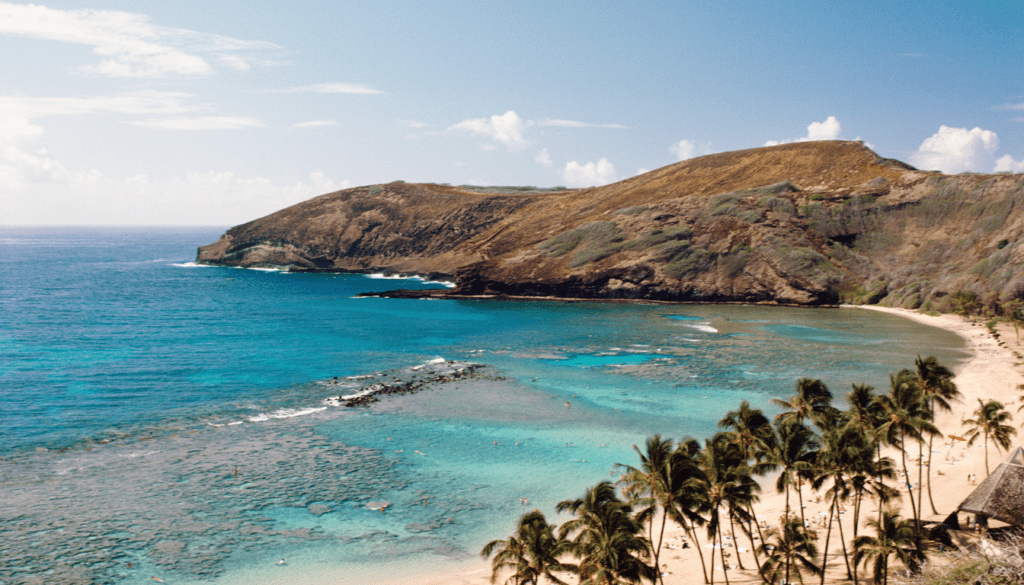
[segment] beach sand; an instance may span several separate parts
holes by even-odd
[[[955,368],[955,383],[964,398],[952,404],[952,412],[939,414],[936,424],[947,438],[935,440],[932,464],[932,492],[938,514],[932,514],[925,485],[922,510],[923,520],[942,522],[986,476],[983,441],[979,439],[971,448],[963,442],[949,440],[949,435],[963,435],[966,429],[960,421],[971,417],[979,399],[1001,401],[1014,418],[1014,426],[1020,426],[1024,413],[1017,413],[1020,393],[1015,388],[1024,382],[1024,369],[1020,355],[1024,350],[1011,326],[1002,323],[997,330],[1002,341],[997,340],[982,322],[967,320],[955,315],[931,316],[908,310],[873,306],[843,308],[846,310],[874,310],[901,316],[923,324],[948,330],[962,337],[969,357]],[[679,538],[687,538],[682,528],[669,524],[660,560],[665,569],[665,585],[686,585],[703,583],[700,560],[692,542],[687,549],[678,548]],[[437,584],[482,585],[490,582],[489,562],[481,560],[451,566],[440,572],[436,571],[380,582],[389,585]],[[777,526],[785,505],[785,495],[775,493],[774,482],[765,478],[760,481],[765,488],[754,512],[771,526]],[[760,583],[750,545],[745,536],[740,536],[738,545],[725,547],[734,556],[738,547],[746,551],[739,553],[746,570],[730,569],[728,575],[729,583]],[[828,554],[827,582],[846,581],[846,571],[837,526],[833,525]],[[804,487],[805,518],[809,521],[820,518],[819,512],[827,512],[829,502],[822,497],[821,503],[812,503],[812,499],[824,492],[815,493]],[[876,513],[877,507],[869,500],[864,500],[859,534],[866,534],[864,523]],[[1007,454],[989,444],[989,464],[992,471],[1006,458]],[[841,516],[846,540],[852,540],[852,505],[848,505],[846,513]],[[911,460],[918,458],[917,447],[911,446],[906,454],[912,482],[916,485],[917,467]],[[709,549],[705,531],[698,534],[706,564],[710,566]],[[714,575],[715,583],[725,583],[720,559],[716,553]],[[911,517],[905,491],[896,504],[902,506],[904,517]],[[912,368],[916,355],[914,347],[907,347],[907,368]],[[495,538],[506,538],[511,527],[495,527]],[[901,470],[899,451],[891,449],[882,453],[893,458]],[[818,528],[819,551],[824,548],[825,529]],[[800,505],[795,494],[791,494],[791,506],[795,509]],[[837,398],[849,390],[835,388]],[[967,479],[972,474],[978,478],[973,486]],[[1022,437],[1015,437],[1014,446],[1023,443]],[[878,393],[888,392],[888,388],[875,388]],[[961,523],[967,519],[967,514],[961,514]]]

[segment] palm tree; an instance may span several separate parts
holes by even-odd
[[[952,380],[954,376],[953,372],[939,363],[933,355],[923,359],[918,355],[915,361],[918,383],[922,390],[925,398],[929,402],[928,407],[934,413],[938,409],[948,412],[952,411],[948,401],[961,399],[961,394]],[[938,514],[933,499],[930,481],[930,475],[932,456],[932,448],[934,435],[929,435],[929,442],[927,469],[928,491],[930,505],[933,514]],[[919,491],[921,482],[919,478]]]
[[[884,412],[885,421],[879,428],[879,432],[887,442],[900,448],[902,464],[914,519],[916,522],[920,517],[920,511],[915,503],[913,491],[910,487],[910,478],[906,463],[906,439],[909,438],[921,442],[923,432],[934,433],[939,432],[930,421],[932,416],[923,397],[923,393],[916,381],[916,374],[908,370],[902,370],[895,374],[890,374],[891,389],[890,394],[877,397]]]
[[[859,471],[869,469],[874,453],[873,448],[857,427],[849,424],[835,424],[822,429],[821,439],[823,448],[819,453],[816,464],[817,472],[813,485],[814,489],[819,489],[826,481],[831,480],[832,484],[825,495],[832,498],[829,509],[828,527],[822,558],[822,569],[826,569],[828,549],[833,521],[838,514],[839,503],[848,499],[853,491],[852,477]],[[853,579],[840,522],[840,536],[847,567],[848,578]],[[824,584],[824,574],[822,574],[822,585]]]
[[[988,443],[990,439],[999,447],[1006,451],[1011,445],[1010,435],[1016,435],[1016,429],[1003,423],[1012,420],[1012,416],[1008,413],[1000,402],[993,400],[985,402],[978,398],[979,407],[972,414],[977,418],[964,420],[963,424],[973,427],[967,431],[968,439],[967,446],[971,446],[979,435],[984,435],[986,475],[990,475],[988,459]]]
[[[789,486],[800,486],[800,478],[805,476],[813,470],[812,462],[816,451],[820,446],[812,430],[795,418],[781,418],[777,417],[774,424],[775,438],[774,447],[770,453],[770,462],[782,469],[776,481],[777,493],[786,493],[786,514],[790,509]],[[802,488],[797,490],[801,509],[801,520],[803,520]]]
[[[700,445],[695,439],[687,438],[678,443],[674,456],[682,460],[674,464],[674,469],[685,469],[686,479],[673,488],[673,496],[668,511],[673,521],[681,525],[694,543],[700,559],[705,584],[709,582],[707,569],[697,535],[697,527],[706,523],[702,515],[709,512],[706,494],[702,487],[706,482],[698,463],[702,449]]]
[[[797,381],[796,386],[796,394],[788,400],[772,399],[772,403],[782,407],[786,410],[775,417],[777,422],[780,419],[788,420],[793,419],[800,421],[807,419],[813,419],[817,415],[828,411],[831,407],[832,394],[824,383],[819,380],[813,380],[806,377]]]
[[[758,549],[767,557],[759,572],[764,581],[773,585],[782,578],[784,583],[793,583],[791,576],[795,574],[796,580],[803,584],[803,575],[805,571],[815,575],[823,575],[823,570],[814,563],[817,552],[814,535],[804,527],[803,523],[795,518],[796,517],[780,517],[782,531],[771,527],[767,532],[767,540]]]
[[[891,465],[891,460],[881,456],[881,446],[885,437],[878,431],[885,422],[883,406],[879,396],[875,395],[873,387],[863,384],[852,384],[852,390],[847,395],[847,400],[850,406],[847,425],[854,427],[863,434],[875,451],[877,462],[888,461]],[[854,533],[855,537],[858,525],[860,500],[865,492],[879,495],[880,499],[878,509],[880,518],[882,503],[887,502],[889,493],[884,484],[884,479],[891,479],[896,476],[890,470],[887,474],[884,467],[873,467],[877,472],[873,481],[859,473],[853,479],[857,496],[855,514]],[[856,579],[856,566],[854,569]]]
[[[558,512],[571,512],[575,517],[562,525],[559,532],[560,538],[567,538],[569,534],[576,533],[568,547],[569,552],[581,561],[576,570],[580,576],[580,585],[616,585],[620,583],[640,583],[644,578],[654,582],[657,576],[658,569],[647,564],[650,550],[650,541],[642,535],[643,525],[632,516],[632,506],[620,500],[612,483],[604,481],[586,490],[582,498],[559,502],[556,508]]]
[[[728,412],[718,424],[719,428],[732,429],[730,433],[733,442],[739,446],[742,455],[748,463],[752,460],[751,472],[755,475],[761,476],[774,469],[775,465],[770,463],[768,455],[774,446],[775,436],[769,420],[760,409],[752,409],[748,401],[743,400],[738,410]],[[751,542],[751,548],[754,552],[755,562],[760,566],[756,546],[753,542],[751,529],[749,522],[745,530]],[[762,543],[764,538],[760,525],[754,522],[753,499],[748,510],[750,519],[755,525]]]
[[[748,507],[758,486],[751,476],[750,470],[737,445],[731,441],[730,433],[719,433],[707,440],[698,461],[702,475],[702,490],[705,501],[704,509],[709,513],[707,525],[708,536],[712,541],[712,565],[714,565],[714,554],[715,546],[723,542],[720,509],[726,507],[729,521],[738,520],[741,525],[745,525],[749,520],[749,515],[744,508]],[[728,585],[728,564],[724,556],[724,547],[718,546],[723,551],[721,555],[725,580]],[[715,582],[712,568],[711,583]]]
[[[667,519],[672,516],[681,523],[680,514],[674,509],[676,493],[685,488],[683,483],[695,476],[695,466],[691,459],[675,448],[672,439],[662,439],[659,434],[648,438],[643,453],[636,445],[632,446],[640,458],[640,466],[636,468],[620,464],[626,471],[620,483],[624,485],[623,492],[633,505],[643,506],[636,513],[637,521],[648,523],[648,537],[655,566],[660,567],[660,555]],[[655,540],[655,519],[660,509],[661,513],[660,527]]]
[[[878,521],[881,522],[881,515],[885,505],[899,496],[899,491],[885,484],[885,479],[892,479],[896,478],[895,464],[890,457],[876,458],[869,452],[865,454],[861,464],[857,466],[854,473],[850,479],[855,495],[855,499],[853,519],[853,540],[857,539],[862,500],[865,493],[878,500]],[[857,563],[852,565],[854,582],[858,583]],[[845,553],[845,539],[842,535]]]
[[[1019,408],[1018,406],[1017,412],[1019,412],[1024,409],[1024,395],[1020,395],[1022,396],[1019,396],[1019,400],[1022,404]],[[1024,384],[1018,384],[1017,388],[1016,388],[1018,392],[1023,391],[1024,391]],[[1022,423],[1021,427],[1024,427],[1024,423]]]
[[[548,524],[543,514],[538,509],[522,515],[512,536],[505,540],[495,540],[486,544],[480,553],[483,558],[489,558],[493,553],[491,583],[496,583],[500,573],[512,569],[512,575],[504,582],[518,585],[537,584],[542,576],[557,585],[566,585],[553,572],[571,572],[576,568],[572,565],[560,562],[558,558],[568,552],[568,541],[555,535],[555,526]]]
[[[877,536],[862,535],[854,539],[854,564],[863,562],[865,566],[873,560],[874,583],[887,585],[889,556],[895,555],[911,572],[917,572],[925,559],[915,522],[901,519],[896,509],[888,508],[883,511],[881,520],[869,520],[868,526],[874,528]]]

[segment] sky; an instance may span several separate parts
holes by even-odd
[[[350,187],[396,181],[483,185],[586,186],[608,184],[694,156],[802,140],[859,139],[883,156],[944,173],[1024,171],[1024,0],[942,2],[701,1],[375,1],[178,0],[160,3],[124,0],[46,1],[40,5],[0,1],[0,225],[235,225],[324,193]]]

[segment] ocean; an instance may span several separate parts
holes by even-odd
[[[350,274],[309,274],[196,266],[195,247],[215,241],[225,228],[0,227],[0,559],[0,583],[130,583],[156,576],[168,583],[295,583],[317,577],[340,583],[372,583],[390,575],[422,573],[476,558],[484,542],[507,536],[527,504],[555,518],[554,503],[580,496],[588,485],[616,476],[616,463],[636,464],[632,446],[652,435],[709,437],[724,414],[744,400],[772,415],[771,398],[788,396],[800,377],[820,378],[840,397],[856,382],[887,389],[889,373],[912,365],[916,355],[934,355],[950,367],[965,356],[958,336],[885,314],[859,310],[692,305],[357,298],[357,293],[440,286],[446,283]],[[429,385],[416,394],[385,396],[371,406],[347,408],[324,402],[361,386],[442,370],[449,373],[477,364],[474,377]]]

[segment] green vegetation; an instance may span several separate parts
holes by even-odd
[[[796,186],[787,181],[781,183],[716,195],[708,198],[707,207],[711,215],[728,215],[752,223],[760,222],[763,218],[763,209],[792,213],[793,205],[789,200],[778,196],[799,191]]]
[[[944,527],[929,530],[920,521],[920,498],[911,497],[910,514],[906,519],[892,507],[879,506],[877,517],[866,518],[867,534],[860,534],[861,511],[870,498],[884,504],[899,496],[899,491],[886,484],[896,478],[892,459],[880,456],[882,444],[908,449],[916,442],[923,451],[927,437],[940,435],[932,423],[936,410],[957,396],[951,372],[932,357],[917,357],[915,370],[905,369],[892,374],[889,392],[876,395],[870,386],[855,385],[846,397],[847,410],[835,408],[831,391],[819,380],[799,379],[792,397],[774,402],[783,409],[772,421],[745,401],[719,421],[720,431],[702,443],[690,438],[677,441],[654,434],[642,449],[634,445],[639,465],[617,464],[622,472],[617,485],[605,480],[586,490],[582,497],[558,503],[556,510],[573,516],[556,530],[538,510],[524,515],[509,539],[492,541],[483,550],[484,557],[492,556],[492,583],[507,575],[506,583],[538,583],[541,576],[555,584],[574,574],[581,584],[657,583],[666,527],[671,522],[683,528],[699,556],[704,582],[712,585],[723,566],[726,584],[734,562],[744,569],[737,547],[750,543],[756,570],[766,584],[803,582],[810,577],[823,584],[827,568],[845,569],[850,582],[864,582],[857,569],[869,571],[875,583],[885,585],[897,567],[911,575],[912,583],[939,584],[926,569],[929,555],[955,548]],[[1021,538],[1004,545],[1006,554],[990,559],[963,557],[948,571],[958,583],[1019,583],[1024,573]],[[757,523],[758,477],[776,474],[775,490],[786,495],[786,509],[774,528]],[[829,500],[824,547],[819,549],[820,534],[808,528],[803,516],[805,487]],[[838,531],[843,559],[829,559],[826,552],[842,507],[853,516],[853,535]],[[725,551],[726,533],[732,533],[733,559]],[[798,500],[799,514],[790,511],[791,492]],[[902,482],[910,479],[904,455]],[[565,562],[571,556],[578,564]]]
[[[757,200],[757,205],[767,210],[788,215],[796,215],[796,210],[795,205],[788,199],[771,195],[764,195]]]
[[[708,198],[707,207],[711,216],[725,215],[735,217],[749,223],[755,223],[763,219],[763,210],[754,204],[753,195],[745,192],[736,192],[717,195]]]
[[[980,300],[976,292],[961,290],[952,295],[952,300],[956,313],[965,318],[974,314],[978,311],[981,305]]]
[[[679,279],[692,279],[701,273],[710,270],[716,263],[718,256],[715,252],[693,248],[688,243],[681,242],[671,248],[672,257],[667,257],[668,262],[663,270],[668,277]],[[670,250],[666,247],[666,253]]]
[[[949,563],[933,566],[926,566],[920,574],[901,580],[902,585],[1017,585],[1024,582],[1024,535],[1016,532],[988,540],[989,553],[983,553],[977,550],[963,550],[946,552]]]
[[[654,259],[662,261],[670,262],[680,261],[690,256],[689,252],[692,229],[687,226],[674,226],[662,229],[656,229],[646,232],[636,239],[624,241],[625,236],[613,222],[603,221],[589,223],[562,233],[539,244],[539,248],[549,256],[556,257],[576,251],[569,263],[569,267],[578,267],[588,263],[597,261],[624,250],[644,251],[654,248]]]
[[[614,223],[606,221],[588,223],[558,235],[543,242],[539,246],[548,256],[557,257],[576,251],[569,263],[569,267],[576,267],[602,259],[618,251],[619,247],[613,245],[623,240],[623,236],[618,228]]]
[[[1007,451],[1011,445],[1011,436],[1016,434],[1016,429],[1009,425],[1003,424],[1013,419],[1012,415],[1006,411],[1002,403],[992,400],[985,402],[978,398],[979,407],[973,413],[974,418],[963,421],[964,425],[970,427],[965,436],[968,436],[967,446],[971,446],[979,436],[984,436],[984,443],[986,474],[990,474],[988,458],[988,444],[990,440],[999,448]]]
[[[753,253],[753,249],[747,243],[740,243],[732,247],[728,253],[719,257],[720,266],[724,275],[728,277],[734,277],[739,275],[747,265]]]

